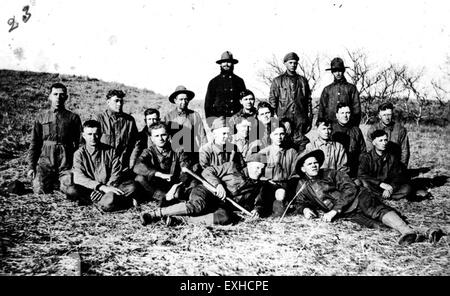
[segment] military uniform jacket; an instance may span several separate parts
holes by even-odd
[[[205,114],[206,118],[225,116],[226,117],[230,117],[237,113],[242,108],[239,102],[240,96],[240,92],[244,91],[246,87],[243,79],[233,73],[229,74],[225,74],[223,72],[210,81],[207,88],[207,92],[205,98]]]
[[[341,81],[335,81],[331,84],[325,87],[322,93],[320,98],[319,107],[318,118],[326,118],[335,122],[336,122],[336,110],[338,103],[344,103],[348,105],[351,109],[352,115],[351,120],[351,124],[355,126],[359,126],[361,118],[361,111],[359,93],[355,85],[348,83],[344,76]]]
[[[290,119],[293,123],[294,139],[297,133],[305,134],[311,129],[312,116],[311,93],[308,82],[306,78],[297,74],[295,76],[291,76],[285,73],[273,79],[270,89],[269,102],[274,109],[279,119],[285,117]]]
[[[200,166],[204,169],[209,166],[216,166],[221,165],[227,162],[233,162],[237,164],[237,166],[242,168],[245,167],[245,162],[243,156],[236,145],[230,142],[223,146],[219,146],[212,141],[200,147],[199,158],[199,162]]]
[[[298,157],[297,151],[293,148],[287,149],[281,148],[277,150],[275,146],[271,145],[258,152],[261,154],[265,155],[267,159],[267,164],[264,171],[265,172],[264,177],[268,179],[276,182],[283,186],[287,186],[287,181],[297,175],[296,174],[295,169]]]
[[[312,151],[318,149],[322,150],[324,152],[325,158],[321,168],[325,168],[338,170],[348,174],[349,172],[349,168],[347,165],[347,155],[344,146],[340,143],[333,141],[325,141],[319,138],[314,141],[306,145],[306,151]]]

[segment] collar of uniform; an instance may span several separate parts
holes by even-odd
[[[269,147],[269,151],[271,155],[276,155],[276,153],[281,152],[283,152],[285,149],[282,147],[274,146],[276,145],[272,144]]]
[[[318,147],[323,146],[331,145],[332,143],[332,141],[330,140],[327,141],[322,139],[319,137],[316,140],[316,142]]]
[[[332,83],[337,84],[346,84],[347,82],[346,78],[343,76],[341,80],[339,80],[339,81],[334,78],[334,82]]]
[[[225,151],[227,149],[223,149],[226,147],[226,143],[225,145],[220,145],[216,144],[214,140],[213,140],[212,144],[212,148],[214,152],[218,154],[219,153],[221,153]]]
[[[387,152],[385,151],[380,155],[377,153],[375,148],[374,147],[371,151],[372,155],[375,160],[383,160],[383,162],[386,158],[387,154]]]
[[[181,111],[180,111],[176,108],[174,111],[176,115],[181,116],[187,116],[193,112],[192,110],[188,109]]]
[[[98,144],[94,147],[93,147],[86,145],[85,146],[86,150],[91,156],[97,152],[98,150],[99,152],[100,147],[98,146],[102,145],[100,143]]]
[[[53,114],[54,113],[62,113],[67,110],[63,107],[60,108],[54,109],[52,109]]]
[[[386,129],[393,130],[395,123],[393,120],[390,125],[385,125],[380,119],[379,124],[379,128],[384,129]]]
[[[107,109],[106,112],[109,116],[115,119],[122,117],[124,113],[122,112],[114,112],[109,109]]]

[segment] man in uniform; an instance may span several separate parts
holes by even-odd
[[[365,188],[357,186],[349,177],[347,174],[331,169],[320,169],[324,159],[324,153],[320,150],[315,150],[306,153],[299,158],[297,165],[297,171],[301,177],[297,187],[297,197],[294,206],[296,212],[304,215],[305,219],[311,219],[318,216],[318,211],[323,211],[322,221],[330,222],[334,219],[347,218],[355,215],[359,215],[370,221],[381,223],[400,232],[401,236],[398,242],[401,245],[408,245],[415,242],[421,241],[423,237],[403,220],[395,210],[384,204],[379,200],[378,196]],[[432,243],[440,238],[442,230],[439,229],[426,232],[429,239]],[[379,225],[375,223],[371,225]]]
[[[136,188],[133,180],[125,180],[124,177],[119,155],[116,154],[114,148],[100,142],[101,134],[100,122],[93,120],[88,120],[83,125],[83,137],[85,141],[85,145],[81,147],[75,152],[73,169],[74,179],[74,184],[67,189],[67,197],[72,200],[78,200],[80,205],[85,205],[95,203],[102,210],[106,212],[123,209],[136,204],[135,199],[135,194]]]
[[[307,79],[296,72],[298,65],[299,58],[297,54],[293,52],[289,52],[284,58],[283,61],[286,67],[286,72],[273,79],[270,89],[269,102],[279,119],[285,117],[290,119],[293,123],[294,140],[300,133],[304,135],[311,129],[313,115],[312,111],[311,92]]]
[[[144,226],[150,223],[156,222],[166,217],[166,224],[172,226],[181,223],[195,223],[211,225],[219,224],[222,225],[232,222],[233,207],[229,204],[225,202],[225,198],[229,197],[247,210],[251,212],[253,218],[257,218],[265,214],[265,201],[263,197],[263,190],[264,182],[260,181],[265,165],[265,161],[262,155],[258,154],[253,154],[248,160],[246,169],[239,169],[234,162],[228,162],[222,165],[207,167],[202,173],[203,178],[213,187],[216,188],[215,192],[210,192],[204,185],[199,185],[192,190],[187,201],[141,214],[141,221]]]
[[[241,106],[239,102],[240,97],[239,94],[246,89],[246,87],[243,79],[234,74],[234,65],[238,63],[238,60],[234,59],[232,53],[228,51],[225,51],[216,63],[220,65],[220,74],[212,79],[209,83],[207,89],[204,108],[205,108],[205,116],[209,127],[213,120],[218,117],[222,116],[229,118],[235,114],[240,110]]]
[[[123,112],[123,109],[125,93],[120,90],[110,90],[106,96],[106,103],[107,107],[105,111],[97,115],[97,121],[100,121],[102,134],[101,142],[114,148],[118,156],[125,172],[130,170],[134,165],[138,152],[139,154],[138,137],[138,132],[134,118],[130,115]]]
[[[66,86],[60,83],[55,83],[50,88],[49,100],[51,105],[50,109],[37,115],[32,129],[28,160],[29,167],[28,172],[28,177],[32,179],[33,191],[36,193],[48,193],[53,191],[54,187],[59,185],[59,189],[64,193],[71,184],[72,180],[71,170],[73,161],[73,155],[79,145],[81,129],[81,122],[80,117],[76,114],[66,110],[64,105],[68,97]]]
[[[237,121],[242,121],[238,119],[244,117],[249,121],[250,121],[253,126],[255,125],[257,115],[257,111],[255,107],[255,97],[252,91],[251,91],[247,89],[240,93],[240,99],[239,101],[242,107],[240,111],[239,111],[230,118],[229,125],[235,132],[236,128]]]
[[[391,103],[387,102],[382,104],[378,107],[378,116],[379,120],[376,124],[371,125],[366,134],[367,138],[367,150],[369,151],[373,148],[371,137],[372,133],[377,130],[383,130],[387,133],[388,137],[388,148],[394,153],[398,154],[402,162],[405,166],[407,168],[410,156],[410,151],[409,140],[406,128],[399,122],[393,121],[393,113],[394,107]]]
[[[159,110],[153,108],[149,108],[144,111],[144,117],[145,125],[141,131],[139,132],[138,139],[138,143],[139,151],[136,155],[136,157],[139,157],[143,150],[150,147],[152,144],[150,131],[149,127],[154,124],[160,122],[160,114]]]
[[[334,82],[323,89],[319,103],[319,109],[318,118],[328,119],[334,122],[336,121],[336,108],[339,103],[343,103],[349,106],[352,114],[352,119],[350,124],[354,126],[359,126],[361,118],[361,111],[359,93],[355,85],[352,84],[347,81],[344,75],[346,68],[342,59],[336,56],[331,62],[331,67],[326,71],[330,70],[334,77]]]

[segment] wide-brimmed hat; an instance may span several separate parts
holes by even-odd
[[[177,95],[180,94],[184,93],[185,94],[188,96],[188,100],[192,100],[194,98],[195,94],[193,91],[187,90],[188,89],[184,86],[180,85],[181,86],[177,86],[175,90],[169,97],[169,101],[172,103],[174,103],[174,100]]]
[[[218,64],[222,64],[221,63],[226,61],[230,61],[234,64],[237,64],[238,62],[238,60],[233,58],[233,54],[231,52],[227,51],[225,51],[221,56],[221,58],[215,62]]]
[[[324,161],[325,157],[324,153],[322,150],[318,149],[316,150],[312,150],[306,151],[302,154],[299,157],[297,161],[296,167],[296,171],[297,173],[301,173],[301,168],[303,165],[306,159],[310,157],[315,157],[316,159],[319,163],[319,167],[321,167]]]
[[[345,67],[344,62],[341,58],[337,57],[331,61],[331,67],[325,70],[327,71],[331,71],[344,70],[349,67]]]

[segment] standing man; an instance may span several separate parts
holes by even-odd
[[[228,51],[225,51],[216,63],[220,65],[220,74],[214,78],[209,82],[205,98],[205,116],[209,127],[214,119],[221,116],[230,117],[237,113],[240,110],[241,106],[239,102],[240,97],[239,94],[246,89],[244,80],[233,73],[234,69],[234,65],[238,63],[238,60],[234,59],[232,53]]]
[[[286,72],[273,79],[270,89],[269,102],[279,119],[285,117],[290,119],[293,123],[294,140],[300,133],[304,135],[310,130],[313,116],[312,112],[311,91],[307,79],[296,72],[299,59],[298,54],[291,52],[284,57],[283,61],[286,68]]]
[[[169,97],[169,101],[177,107],[164,116],[164,120],[170,129],[170,133],[172,136],[172,147],[175,151],[179,151],[181,149],[191,158],[193,162],[198,162],[198,155],[200,147],[207,142],[206,134],[201,117],[198,113],[188,108],[189,103],[195,96],[194,92],[188,90],[183,86],[178,86],[173,93]]]
[[[402,162],[405,166],[407,168],[410,156],[410,151],[409,140],[406,128],[400,123],[393,120],[393,113],[394,107],[391,103],[387,102],[382,104],[378,107],[378,115],[379,121],[371,126],[368,130],[366,135],[367,137],[367,148],[369,152],[373,148],[371,137],[372,133],[377,130],[383,130],[387,133],[388,137],[388,148],[394,153],[398,154]]]
[[[33,191],[36,193],[48,193],[53,191],[54,187],[59,185],[59,189],[64,193],[67,191],[67,187],[72,184],[72,176],[70,171],[72,167],[74,152],[78,149],[81,129],[81,122],[80,117],[76,114],[66,110],[64,105],[68,97],[66,86],[60,83],[55,83],[50,88],[49,100],[51,105],[50,109],[37,115],[32,129],[28,160],[29,167],[28,172],[28,177],[32,179]]]
[[[124,180],[119,156],[115,153],[114,148],[100,142],[101,133],[100,122],[93,120],[88,120],[83,125],[83,132],[82,136],[85,141],[85,145],[81,147],[75,152],[73,169],[74,179],[74,184],[68,188],[67,197],[73,200],[78,200],[81,205],[96,203],[101,209],[106,212],[123,209],[130,206],[135,203],[134,199],[136,190],[135,183],[131,180]]]
[[[350,177],[355,178],[358,170],[358,166],[360,154],[366,150],[365,141],[362,132],[358,126],[354,126],[350,123],[352,114],[350,107],[344,103],[338,103],[336,110],[336,116],[337,122],[334,123],[332,127],[332,140],[341,143],[344,147],[346,151],[347,157],[347,163],[350,171],[349,172]]]
[[[355,85],[348,83],[344,75],[346,68],[342,59],[336,56],[331,62],[331,67],[325,70],[331,71],[334,77],[334,82],[324,88],[320,98],[318,118],[322,118],[336,121],[336,115],[335,117],[336,108],[339,103],[344,103],[350,107],[352,114],[352,119],[350,124],[354,126],[359,126],[361,118],[361,111],[359,93]]]
[[[132,116],[123,112],[123,109],[125,93],[120,90],[110,90],[106,96],[106,110],[102,113],[97,115],[97,119],[100,123],[102,133],[101,142],[114,148],[118,156],[123,167],[124,171],[131,169],[134,165],[139,150],[138,143],[138,132],[135,120]]]

